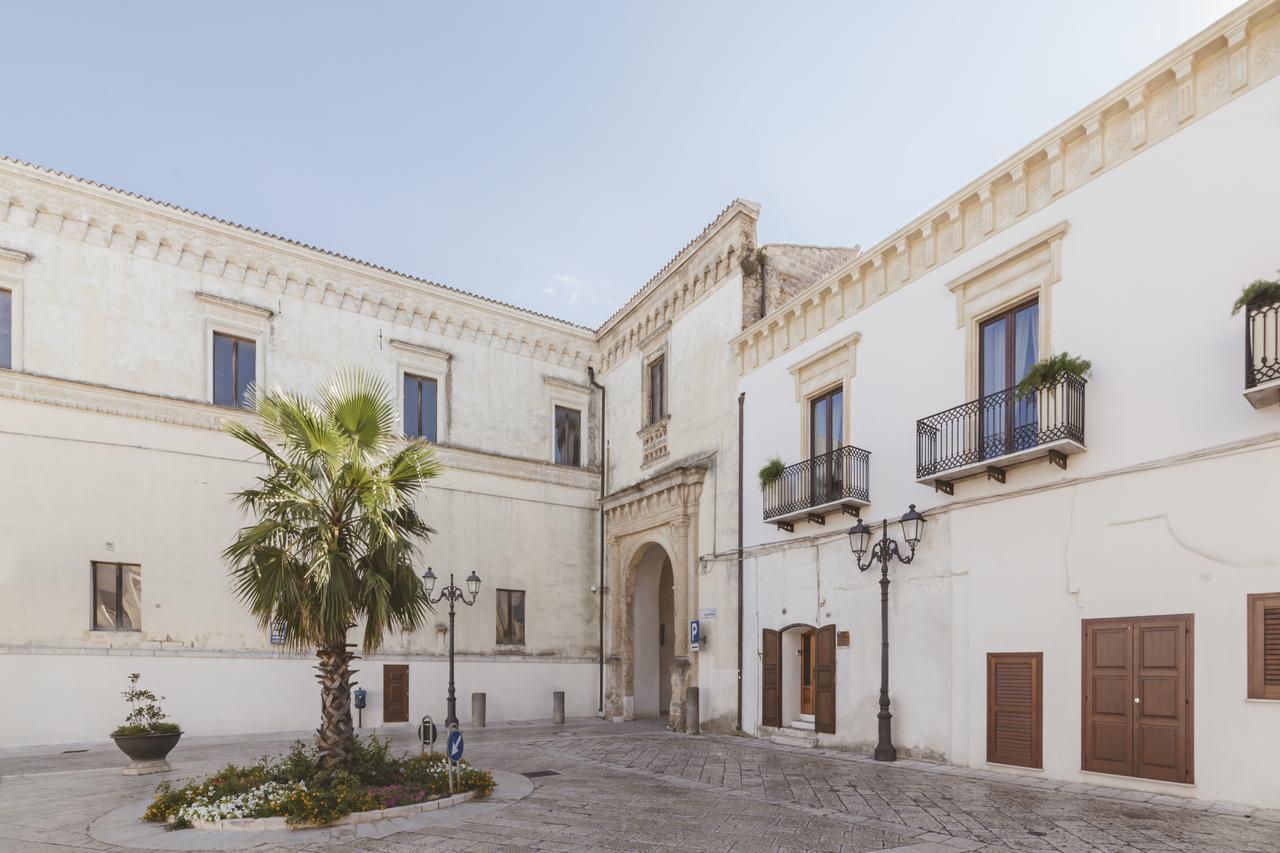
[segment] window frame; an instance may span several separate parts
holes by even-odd
[[[242,410],[249,408],[245,399],[237,400],[239,384],[240,344],[251,344],[254,349],[253,363],[254,367],[254,377],[251,385],[258,384],[259,343],[255,338],[242,334],[224,331],[214,327],[211,333],[210,342],[211,389],[210,400],[213,405],[225,408]],[[232,375],[231,379],[232,391],[232,403],[218,402],[216,395],[216,347],[219,338],[229,339],[232,344]]]
[[[0,348],[0,369],[12,370],[14,365],[14,343],[16,323],[14,319],[15,309],[15,295],[14,290],[0,283],[0,299],[8,298],[8,329],[0,328],[0,334],[7,334],[8,342],[8,354]]]
[[[9,329],[10,355],[8,365],[0,365],[0,369],[20,371],[24,368],[24,321],[24,270],[26,262],[30,260],[30,256],[23,252],[0,248],[0,289],[7,291],[10,295],[10,325]]]
[[[1265,685],[1265,648],[1262,642],[1264,625],[1259,623],[1264,617],[1265,610],[1272,607],[1280,608],[1280,592],[1248,594],[1247,600],[1247,699],[1264,701],[1280,701],[1280,685]]]
[[[526,622],[527,600],[527,591],[523,589],[497,588],[495,592],[496,610],[495,614],[496,620],[495,644],[507,646],[525,646],[527,639]],[[520,597],[520,633],[520,639],[503,639],[501,614],[503,610],[504,599],[506,603],[507,621],[510,630],[510,636],[514,637],[515,633],[514,629],[515,623],[511,598],[513,593],[518,593]]]
[[[125,567],[137,568],[140,584],[142,565],[137,563],[92,560],[90,564],[90,619],[91,631],[105,633],[141,634],[142,628],[142,619],[141,592],[139,596],[139,606],[136,627],[131,628],[109,627],[100,627],[97,618],[98,609],[97,602],[97,567],[113,567],[115,571],[116,587],[116,610],[114,615],[118,626],[123,602],[123,580]]]
[[[577,468],[583,467],[583,458],[584,414],[583,409],[553,401],[552,429],[553,459],[554,464]],[[578,418],[577,435],[572,454],[574,461],[565,462],[560,459],[558,435],[558,415],[561,410],[575,414]]]
[[[644,426],[652,426],[666,419],[669,415],[668,402],[669,377],[668,370],[668,361],[665,350],[645,360]],[[660,376],[658,394],[654,393],[654,382],[655,368]]]
[[[388,346],[395,357],[395,392],[397,397],[400,432],[402,436],[409,437],[403,419],[405,406],[404,389],[406,376],[433,380],[436,384],[436,438],[432,443],[436,445],[448,445],[451,437],[452,354],[408,341],[391,339]]]
[[[403,370],[401,374],[400,390],[401,394],[401,419],[402,435],[407,438],[421,438],[432,444],[439,444],[440,422],[440,383],[437,378]],[[405,397],[405,385],[410,380],[416,380],[417,384],[418,404],[417,408],[418,432],[410,432],[408,426],[404,421],[404,416],[408,401]],[[433,407],[435,417],[430,430],[431,435],[421,431],[423,424],[422,388],[425,383],[431,383],[434,399]]]
[[[543,374],[544,402],[546,422],[545,459],[549,464],[562,465],[557,462],[555,416],[557,407],[579,412],[579,445],[578,452],[579,464],[575,466],[563,465],[563,467],[589,468],[594,461],[593,454],[595,450],[592,417],[593,389],[589,386],[551,375]]]

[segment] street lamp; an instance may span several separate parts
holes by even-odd
[[[896,750],[892,743],[890,703],[888,687],[889,671],[888,642],[888,618],[889,584],[888,569],[891,558],[896,558],[905,565],[911,563],[923,534],[925,519],[911,503],[909,510],[900,520],[903,538],[911,552],[904,556],[895,541],[887,535],[887,519],[881,521],[881,538],[872,545],[870,541],[873,531],[861,520],[847,532],[858,568],[864,572],[878,561],[881,567],[881,682],[878,718],[878,743],[873,756],[877,761],[896,761]],[[867,554],[867,562],[863,563],[863,554]]]
[[[460,601],[469,607],[474,604],[478,595],[481,580],[473,570],[465,581],[467,591],[470,595],[470,600],[467,599],[462,589],[456,586],[452,572],[449,584],[440,591],[439,595],[432,597],[437,577],[429,566],[422,578],[425,594],[432,605],[436,604],[447,598],[449,603],[449,671],[446,730],[457,726],[456,703],[454,672],[455,644],[454,639],[455,611],[455,603]]]

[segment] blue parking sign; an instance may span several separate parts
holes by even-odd
[[[690,621],[690,649],[697,652],[700,648],[700,643],[701,637],[699,620],[695,619]]]

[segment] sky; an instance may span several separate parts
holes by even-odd
[[[87,2],[0,0],[6,87],[0,122],[0,154],[74,174],[592,327],[600,324],[736,197],[761,203],[760,241],[868,247],[1225,14],[1234,0],[918,0],[766,3],[747,0],[535,2]]]

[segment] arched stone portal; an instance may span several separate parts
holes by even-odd
[[[696,659],[690,655],[688,627],[697,611],[698,504],[706,469],[700,465],[677,468],[607,497],[604,502],[607,543],[606,562],[608,597],[608,684],[605,715],[613,720],[628,720],[667,711],[668,727],[679,732],[685,730],[685,689],[696,682]],[[670,623],[662,621],[664,587],[670,589]],[[669,675],[663,665],[669,657]]]

